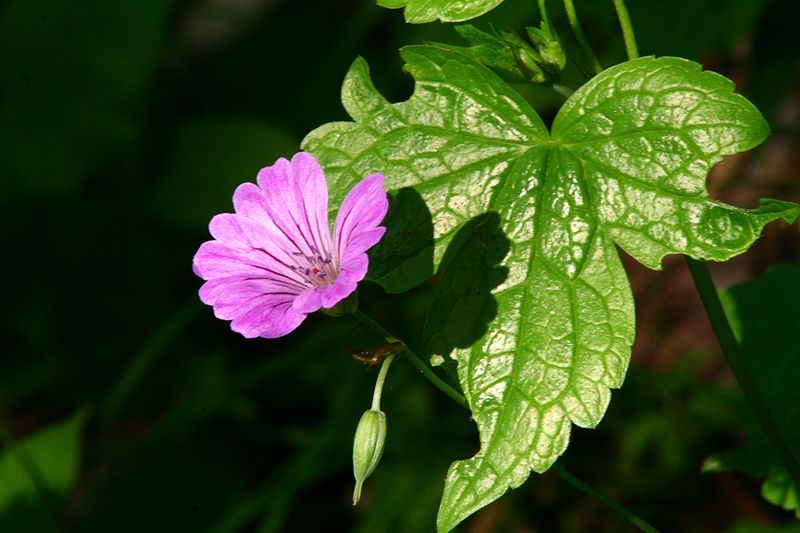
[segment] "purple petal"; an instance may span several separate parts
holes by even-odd
[[[321,292],[325,289],[315,288],[310,288],[295,298],[293,302],[293,308],[296,312],[310,314],[320,309],[322,306]]]
[[[291,302],[285,302],[277,305],[270,305],[256,306],[233,319],[230,328],[248,338],[262,337],[267,338],[276,338],[286,335],[298,327],[305,319],[307,315],[293,310]]]
[[[357,284],[364,278],[368,269],[368,259],[366,254],[362,253],[351,260],[345,265],[343,265],[335,281],[329,286],[318,289],[321,294],[321,299],[322,307],[327,308],[331,308],[354,292],[357,288]]]
[[[238,214],[221,214],[214,217],[209,226],[211,234],[220,242],[231,248],[255,252],[260,264],[280,273],[282,277],[292,278],[302,285],[303,279],[294,268],[297,264],[297,257],[292,254],[297,250],[286,241],[282,234],[268,221],[257,222]]]
[[[263,192],[269,217],[276,227],[303,255],[314,256],[318,254],[329,255],[331,247],[328,220],[328,190],[323,171],[311,154],[300,152],[293,157],[291,162],[285,159],[279,159],[275,164],[260,171],[257,179],[259,186]]]
[[[270,281],[276,285],[298,294],[307,289],[302,279],[298,274],[265,250],[242,247],[233,247],[218,241],[207,241],[201,245],[193,260],[193,270],[197,275],[206,280],[234,277],[262,278]]]
[[[290,309],[297,294],[275,284],[270,280],[245,278],[235,276],[208,281],[200,288],[200,297],[203,302],[213,306],[215,317],[226,320],[233,320],[231,328],[249,338],[260,336],[270,338],[283,335],[291,331],[301,323],[305,316]],[[258,322],[260,316],[264,321]]]
[[[354,259],[376,244],[386,230],[379,225],[388,211],[388,199],[383,187],[385,178],[379,174],[374,174],[365,178],[353,187],[344,200],[337,216],[333,237],[337,255],[343,266],[349,261]]]

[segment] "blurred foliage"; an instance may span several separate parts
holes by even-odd
[[[747,356],[745,363],[777,425],[781,430],[796,457],[800,456],[800,389],[792,385],[800,381],[800,319],[800,266],[781,263],[757,278],[733,287],[722,293],[722,300],[734,331]],[[750,409],[742,404],[741,411],[742,423],[748,435],[748,447],[712,456],[704,463],[704,472],[738,471],[766,479],[761,492],[767,500],[795,513],[800,519],[800,505],[799,496],[778,455]]]
[[[5,244],[0,271],[5,282],[0,313],[0,419],[9,430],[0,461],[32,442],[28,455],[43,475],[46,497],[30,491],[32,479],[21,481],[25,497],[0,511],[0,531],[313,531],[332,528],[360,531],[430,531],[449,462],[473,455],[477,434],[461,409],[444,398],[402,361],[394,363],[383,398],[389,426],[385,457],[366,485],[361,506],[351,508],[350,442],[360,414],[368,405],[375,376],[348,356],[347,347],[380,345],[351,320],[311,317],[295,335],[276,341],[240,339],[195,299],[200,282],[190,273],[191,256],[207,235],[206,222],[216,211],[229,210],[234,185],[297,147],[298,140],[319,124],[346,118],[339,102],[340,81],[356,54],[369,59],[377,87],[393,102],[407,97],[413,84],[401,71],[398,47],[427,40],[465,44],[448,24],[405,25],[401,14],[361,0],[141,0],[62,2],[55,0],[6,0],[0,4],[0,236]],[[720,366],[713,341],[699,335],[694,354],[677,354],[680,364],[664,368],[649,364],[659,354],[641,351],[598,431],[577,431],[563,464],[667,531],[722,531],[787,531],[788,514],[761,500],[759,484],[745,477],[699,475],[703,458],[743,442],[733,414],[737,394]],[[781,130],[756,157],[776,166],[783,199],[799,200],[797,159],[770,159],[769,150],[797,144],[798,3],[781,1],[630,1],[629,5],[643,54],[685,55],[729,75]],[[612,512],[547,472],[478,514],[467,526],[474,531],[606,531],[626,528]],[[433,281],[405,294],[388,296],[371,283],[362,289],[362,304],[422,353],[424,317],[436,286]],[[610,2],[576,1],[582,22],[606,67],[625,57]],[[475,25],[516,31],[539,22],[534,1],[507,0]],[[547,89],[521,89],[543,116],[552,118],[562,98]],[[555,1],[550,16],[573,56],[576,44]],[[784,259],[796,260],[800,243],[764,238]],[[13,474],[0,474],[0,498],[8,498],[21,472],[16,465]],[[670,324],[662,315],[648,314],[637,321]]]

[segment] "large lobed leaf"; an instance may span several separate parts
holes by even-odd
[[[491,210],[499,215],[499,229],[508,241],[498,260],[496,247],[483,243],[487,253],[482,259],[474,247],[457,245],[467,256],[447,261],[441,279],[473,279],[476,291],[490,291],[495,304],[484,320],[475,320],[471,336],[451,313],[463,313],[463,307],[452,303],[467,292],[450,290],[452,283],[442,283],[426,330],[444,329],[437,344],[457,361],[459,378],[480,434],[480,451],[471,459],[456,462],[450,467],[438,519],[439,530],[447,531],[478,509],[525,481],[531,471],[545,472],[568,445],[571,425],[594,427],[605,413],[611,389],[622,385],[635,332],[632,295],[614,243],[651,268],[659,268],[663,256],[674,252],[721,262],[749,248],[766,223],[781,218],[792,221],[799,213],[796,205],[765,199],[759,209],[745,210],[709,200],[705,187],[707,171],[725,155],[751,148],[764,140],[769,128],[757,110],[744,98],[733,93],[733,83],[689,61],[676,58],[642,58],[607,69],[571,96],[557,116],[550,135],[528,102],[490,71],[457,51],[434,46],[406,47],[401,52],[417,84],[410,100],[391,105],[373,88],[365,61],[356,60],[343,85],[342,100],[354,122],[331,123],[310,133],[303,145],[318,157],[329,175],[334,203],[361,177],[375,171],[385,173],[390,189],[413,188],[428,207],[432,221],[430,268],[420,262],[425,244],[420,244],[414,268],[392,267],[404,275],[380,280],[388,290],[403,290],[425,280],[462,224]],[[476,266],[489,268],[501,259],[505,280],[475,281]],[[383,247],[408,246],[395,236],[409,234],[391,220]]]
[[[463,21],[477,17],[497,7],[504,0],[377,0],[378,4],[384,7],[394,9],[405,7],[404,14],[405,20],[410,23],[423,23],[438,20],[445,22]]]

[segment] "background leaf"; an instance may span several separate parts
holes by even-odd
[[[89,413],[84,410],[65,420],[51,425],[25,438],[4,447],[0,456],[0,478],[2,485],[0,492],[0,529],[7,531],[22,530],[56,530],[57,518],[52,507],[61,503],[69,493],[76,479],[80,462],[82,446],[81,435]]]
[[[759,277],[721,292],[721,299],[734,331],[742,346],[747,370],[755,380],[758,389],[778,425],[785,436],[796,457],[800,457],[800,390],[792,384],[800,382],[800,332],[797,327],[800,322],[800,266],[783,264],[774,267]],[[797,494],[779,457],[749,407],[743,404],[741,420],[749,438],[749,447],[726,452],[710,457],[703,466],[705,472],[740,471],[758,477],[767,477],[761,492],[767,500],[788,510],[793,510],[800,518],[800,507]]]
[[[432,22],[438,19],[443,22],[462,21],[477,17],[489,11],[500,4],[503,0],[475,0],[466,2],[462,0],[377,0],[379,5],[393,9],[405,7],[404,15],[407,22],[414,23]]]
[[[641,58],[604,71],[572,95],[556,117],[551,138],[533,109],[490,70],[450,48],[408,47],[401,52],[418,85],[409,101],[391,105],[372,87],[364,61],[355,62],[343,86],[343,102],[355,123],[330,123],[309,134],[303,145],[320,158],[336,191],[345,190],[360,176],[383,171],[390,189],[413,187],[430,207],[434,232],[434,265],[439,263],[444,245],[456,246],[453,234],[469,218],[494,210],[511,248],[502,263],[509,275],[492,293],[497,303],[496,318],[469,337],[474,341],[452,346],[460,381],[480,433],[481,449],[473,458],[450,466],[437,525],[443,532],[528,478],[529,471],[545,472],[568,445],[571,424],[593,428],[603,416],[613,388],[621,386],[629,360],[634,328],[633,302],[626,276],[614,247],[615,242],[648,267],[659,268],[662,258],[670,252],[723,261],[748,249],[766,223],[778,219],[793,220],[799,212],[794,204],[764,199],[759,209],[748,211],[710,200],[704,186],[708,170],[725,155],[751,148],[763,140],[769,130],[759,112],[723,76],[701,70],[699,64],[676,58]],[[427,324],[458,323],[458,297],[447,281]],[[444,266],[442,280],[475,278],[474,262],[465,257]],[[392,225],[382,246],[393,246]],[[421,280],[429,273],[417,270]]]

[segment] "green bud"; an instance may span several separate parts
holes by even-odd
[[[519,66],[532,83],[542,83],[546,81],[546,76],[536,60],[536,56],[526,49],[520,48],[514,50],[514,57]]]
[[[550,70],[557,72],[563,70],[566,64],[566,56],[558,36],[548,22],[544,20],[539,27],[530,27],[526,28],[527,33],[530,40],[534,45],[541,57],[544,68]]]
[[[363,414],[356,430],[353,448],[353,466],[356,483],[353,495],[353,505],[357,504],[360,499],[363,482],[369,477],[376,467],[380,460],[383,452],[386,437],[387,427],[386,416],[382,411],[371,409]]]
[[[500,37],[511,52],[521,72],[533,83],[541,83],[547,80],[545,74],[540,66],[542,59],[538,52],[530,44],[520,37],[513,33],[509,32],[500,32]]]

